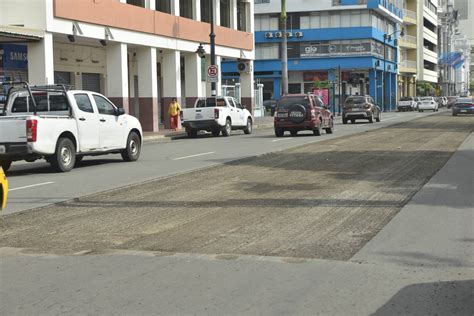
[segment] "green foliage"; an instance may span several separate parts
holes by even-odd
[[[325,89],[325,88],[327,89],[331,87],[331,85],[326,79],[325,81],[315,80],[314,83],[314,87],[318,89]]]
[[[470,89],[471,93],[474,93],[474,81],[473,79],[470,83]]]
[[[418,83],[417,86],[417,94],[424,96],[434,95],[433,94],[435,90],[435,89],[432,84],[428,83]]]

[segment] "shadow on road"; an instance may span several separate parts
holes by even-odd
[[[474,280],[467,280],[465,281],[449,281],[429,283],[422,283],[410,285],[403,288],[386,303],[371,315],[377,316],[396,315],[474,315]]]

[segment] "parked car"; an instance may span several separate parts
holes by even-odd
[[[61,85],[37,86],[31,86],[26,83],[12,83],[16,85],[9,93],[8,100],[0,118],[0,164],[6,172],[13,161],[24,160],[31,162],[40,159],[46,159],[54,169],[60,172],[70,171],[84,156],[91,155],[95,156],[113,153],[120,153],[125,161],[136,161],[140,155],[143,137],[141,124],[135,117],[125,114],[123,109],[117,107],[103,95],[95,92],[80,90],[69,90]]]
[[[226,97],[215,97],[201,98],[197,99],[193,108],[185,109],[181,110],[181,122],[183,127],[185,127],[186,132],[189,137],[196,137],[199,130],[204,130],[212,133],[216,138],[222,132],[222,136],[230,136],[232,130],[238,129],[243,130],[245,134],[251,134],[254,120],[250,112],[237,100],[232,97],[224,96]]]
[[[452,109],[452,114],[453,116],[457,116],[459,114],[474,114],[474,98],[460,98],[453,104]]]
[[[425,111],[426,110],[432,110],[433,112],[438,111],[439,106],[437,101],[436,101],[434,97],[422,97],[418,106],[418,111],[421,112]]]
[[[441,107],[443,107],[447,105],[447,98],[445,97],[438,97],[435,99],[438,103],[438,106]]]
[[[272,99],[268,100],[262,101],[265,108],[265,110],[271,113],[271,116],[275,116],[274,115],[276,108],[277,104],[277,100]]]
[[[447,108],[450,109],[454,103],[455,103],[458,98],[457,96],[448,96],[447,99]]]
[[[400,112],[409,111],[413,111],[415,110],[417,106],[417,102],[415,99],[415,97],[404,97],[400,99],[400,100],[397,107],[397,111],[402,111]]]
[[[275,135],[278,137],[282,137],[285,131],[289,131],[292,136],[296,136],[299,131],[307,130],[311,130],[315,136],[321,135],[321,129],[325,129],[326,133],[331,134],[334,130],[334,119],[333,115],[327,106],[323,104],[322,100],[319,97],[312,94],[292,94],[288,95],[282,96],[278,103],[274,120],[274,125]]]
[[[372,124],[374,120],[380,123],[381,119],[381,111],[378,105],[376,105],[372,97],[368,95],[363,96],[350,96],[346,98],[343,108],[342,115],[342,121],[344,125],[350,120],[353,125],[357,119],[366,119]]]
[[[2,167],[0,167],[0,210],[4,209],[6,205],[8,193],[8,182]]]

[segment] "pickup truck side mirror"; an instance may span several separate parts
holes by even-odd
[[[116,115],[116,116],[120,116],[125,114],[125,112],[123,108],[117,108]]]

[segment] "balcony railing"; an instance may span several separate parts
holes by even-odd
[[[416,69],[417,67],[417,62],[415,61],[409,60],[405,60],[401,62],[400,65],[403,68],[411,68]]]
[[[402,41],[408,43],[415,44],[416,46],[417,42],[417,38],[415,36],[407,35],[402,36],[404,37],[400,37],[400,41]]]
[[[415,11],[410,10],[406,9],[404,9],[405,17],[410,18],[415,20],[417,19],[417,15]]]
[[[335,6],[340,6],[342,4],[342,0],[332,0],[332,5]],[[357,0],[357,3],[355,4],[360,5],[367,4],[368,2],[368,0]]]

